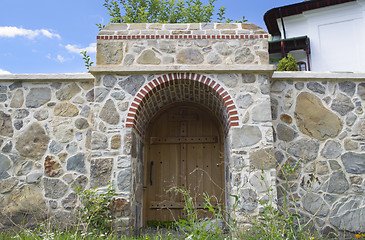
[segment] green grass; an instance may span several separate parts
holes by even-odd
[[[158,232],[154,232],[152,236],[150,233],[141,234],[141,235],[137,237],[127,237],[125,236],[117,237],[113,234],[98,234],[86,233],[71,231],[63,231],[65,232],[53,231],[45,232],[35,229],[37,230],[21,230],[17,232],[4,232],[0,233],[0,240],[16,239],[29,240],[67,240],[71,239],[78,240],[90,240],[99,239],[112,240],[116,239],[129,240],[168,240],[177,239],[174,233],[162,232],[163,231]]]

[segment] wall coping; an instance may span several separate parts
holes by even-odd
[[[93,81],[95,74],[107,73],[114,72],[112,73],[123,74],[150,73],[152,72],[160,74],[166,73],[185,72],[223,73],[230,72],[234,72],[238,73],[243,72],[254,72],[258,73],[263,72],[273,72],[272,79],[274,81],[289,80],[299,80],[303,81],[308,80],[334,80],[332,81],[341,80],[365,80],[365,73],[350,73],[346,72],[342,73],[324,72],[274,72],[274,65],[233,65],[229,66],[225,65],[218,66],[216,65],[212,66],[208,65],[190,65],[154,66],[128,67],[104,65],[99,65],[90,67],[90,73],[72,73],[50,74],[6,74],[0,75],[0,82],[13,81]]]
[[[250,23],[179,23],[173,24],[151,23],[111,23],[104,27],[99,33],[97,39],[118,39],[111,36],[120,36],[123,40],[122,36],[126,37],[131,35],[136,36],[140,35],[148,37],[148,39],[154,39],[154,37],[161,37],[167,35],[171,36],[176,35],[194,36],[209,35],[228,35],[226,36],[235,35],[261,35],[261,38],[268,38],[268,33],[262,28]]]
[[[288,71],[286,72],[274,72],[272,78],[273,81],[284,81],[288,80],[299,81],[307,81],[317,80],[321,81],[324,80],[328,81],[347,80],[359,80],[364,81],[365,79],[365,72],[363,73],[340,72],[302,72],[292,71]]]
[[[104,73],[110,73],[110,72],[123,75],[132,74],[155,73],[159,74],[168,73],[184,72],[207,73],[239,73],[243,72],[262,73],[272,72],[276,69],[274,65],[242,65],[237,64],[233,65],[168,65],[134,66],[122,66],[116,65],[112,66],[110,65],[98,65],[90,67],[90,73],[94,75]]]
[[[88,73],[63,73],[59,74],[8,74],[0,75],[0,82],[13,81],[42,81],[40,82],[49,81],[94,81],[94,77],[92,74]]]

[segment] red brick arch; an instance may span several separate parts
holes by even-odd
[[[214,113],[221,123],[226,135],[231,126],[239,126],[239,116],[235,105],[231,97],[224,87],[211,78],[200,74],[190,73],[174,73],[160,76],[150,81],[139,90],[131,104],[126,121],[126,127],[133,128],[142,136],[144,136],[147,126],[150,120],[161,108],[171,103],[186,102],[192,102],[200,104],[208,108]]]

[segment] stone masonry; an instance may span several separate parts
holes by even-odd
[[[299,200],[300,213],[304,219],[312,218],[316,228],[326,234],[340,230],[345,230],[353,232],[365,232],[365,204],[364,200],[365,186],[365,120],[364,116],[365,94],[365,85],[363,76],[357,79],[356,74],[347,74],[291,73],[275,73],[271,86],[271,97],[274,131],[275,129],[275,157],[279,163],[278,170],[278,198],[282,200],[286,193],[294,194],[290,201]],[[281,173],[285,164],[289,164],[297,169],[296,173],[285,179]],[[285,187],[289,182],[290,188]]]
[[[210,110],[221,124],[224,141],[226,208],[240,223],[246,223],[248,215],[257,214],[269,203],[280,204],[288,192],[293,194],[301,215],[313,221],[316,228],[325,233],[340,230],[365,233],[364,217],[365,161],[365,122],[364,118],[365,90],[364,75],[273,73],[274,67],[269,65],[267,32],[249,23],[237,24],[202,23],[198,24],[110,24],[97,35],[97,64],[89,70],[93,74],[15,75],[0,76],[0,206],[4,221],[0,222],[0,228],[8,228],[14,222],[25,220],[30,225],[51,215],[65,223],[72,222],[74,208],[80,203],[74,190],[96,187],[103,192],[110,181],[118,193],[119,208],[117,230],[124,233],[143,226],[143,189],[145,132],[152,117],[169,104],[178,103],[190,103],[199,104]],[[288,176],[282,172],[285,163],[298,170]],[[239,196],[237,208],[233,209],[234,200],[230,194]]]
[[[272,148],[273,143],[270,100],[270,77],[273,67],[268,64],[268,47],[267,34],[260,28],[251,24],[227,24],[204,23],[200,24],[111,24],[99,32],[97,46],[97,64],[89,70],[96,77],[95,88],[110,94],[99,100],[100,108],[94,108],[97,118],[94,123],[96,127],[92,133],[100,139],[112,139],[114,134],[121,133],[125,146],[138,146],[135,153],[127,150],[113,153],[124,162],[130,162],[125,169],[120,170],[117,174],[116,184],[129,199],[132,211],[127,221],[131,226],[142,227],[143,156],[144,136],[148,123],[159,110],[173,103],[185,102],[197,103],[204,106],[213,112],[221,124],[225,135],[226,197],[226,206],[229,210],[234,203],[229,194],[242,195],[236,215],[239,221],[245,221],[247,213],[252,214],[258,213],[260,200],[267,197],[262,186],[260,192],[255,192],[254,188],[258,185],[258,176],[261,171],[261,165],[265,168],[263,173],[267,182],[275,185],[275,166]],[[109,157],[111,153],[106,147],[92,147],[92,156]],[[246,178],[251,178],[250,183],[246,182]],[[260,160],[252,162],[250,158]]]

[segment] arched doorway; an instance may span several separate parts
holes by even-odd
[[[150,122],[147,129],[145,137],[144,194],[144,223],[150,222],[158,222],[173,221],[186,216],[183,210],[184,204],[183,196],[168,190],[174,187],[185,189],[196,199],[196,206],[200,210],[201,217],[208,217],[210,214],[203,210],[203,205],[204,199],[203,193],[216,197],[220,204],[224,204],[225,196],[224,136],[222,128],[218,120],[211,111],[200,105],[191,103],[181,103],[170,105],[160,110]]]

